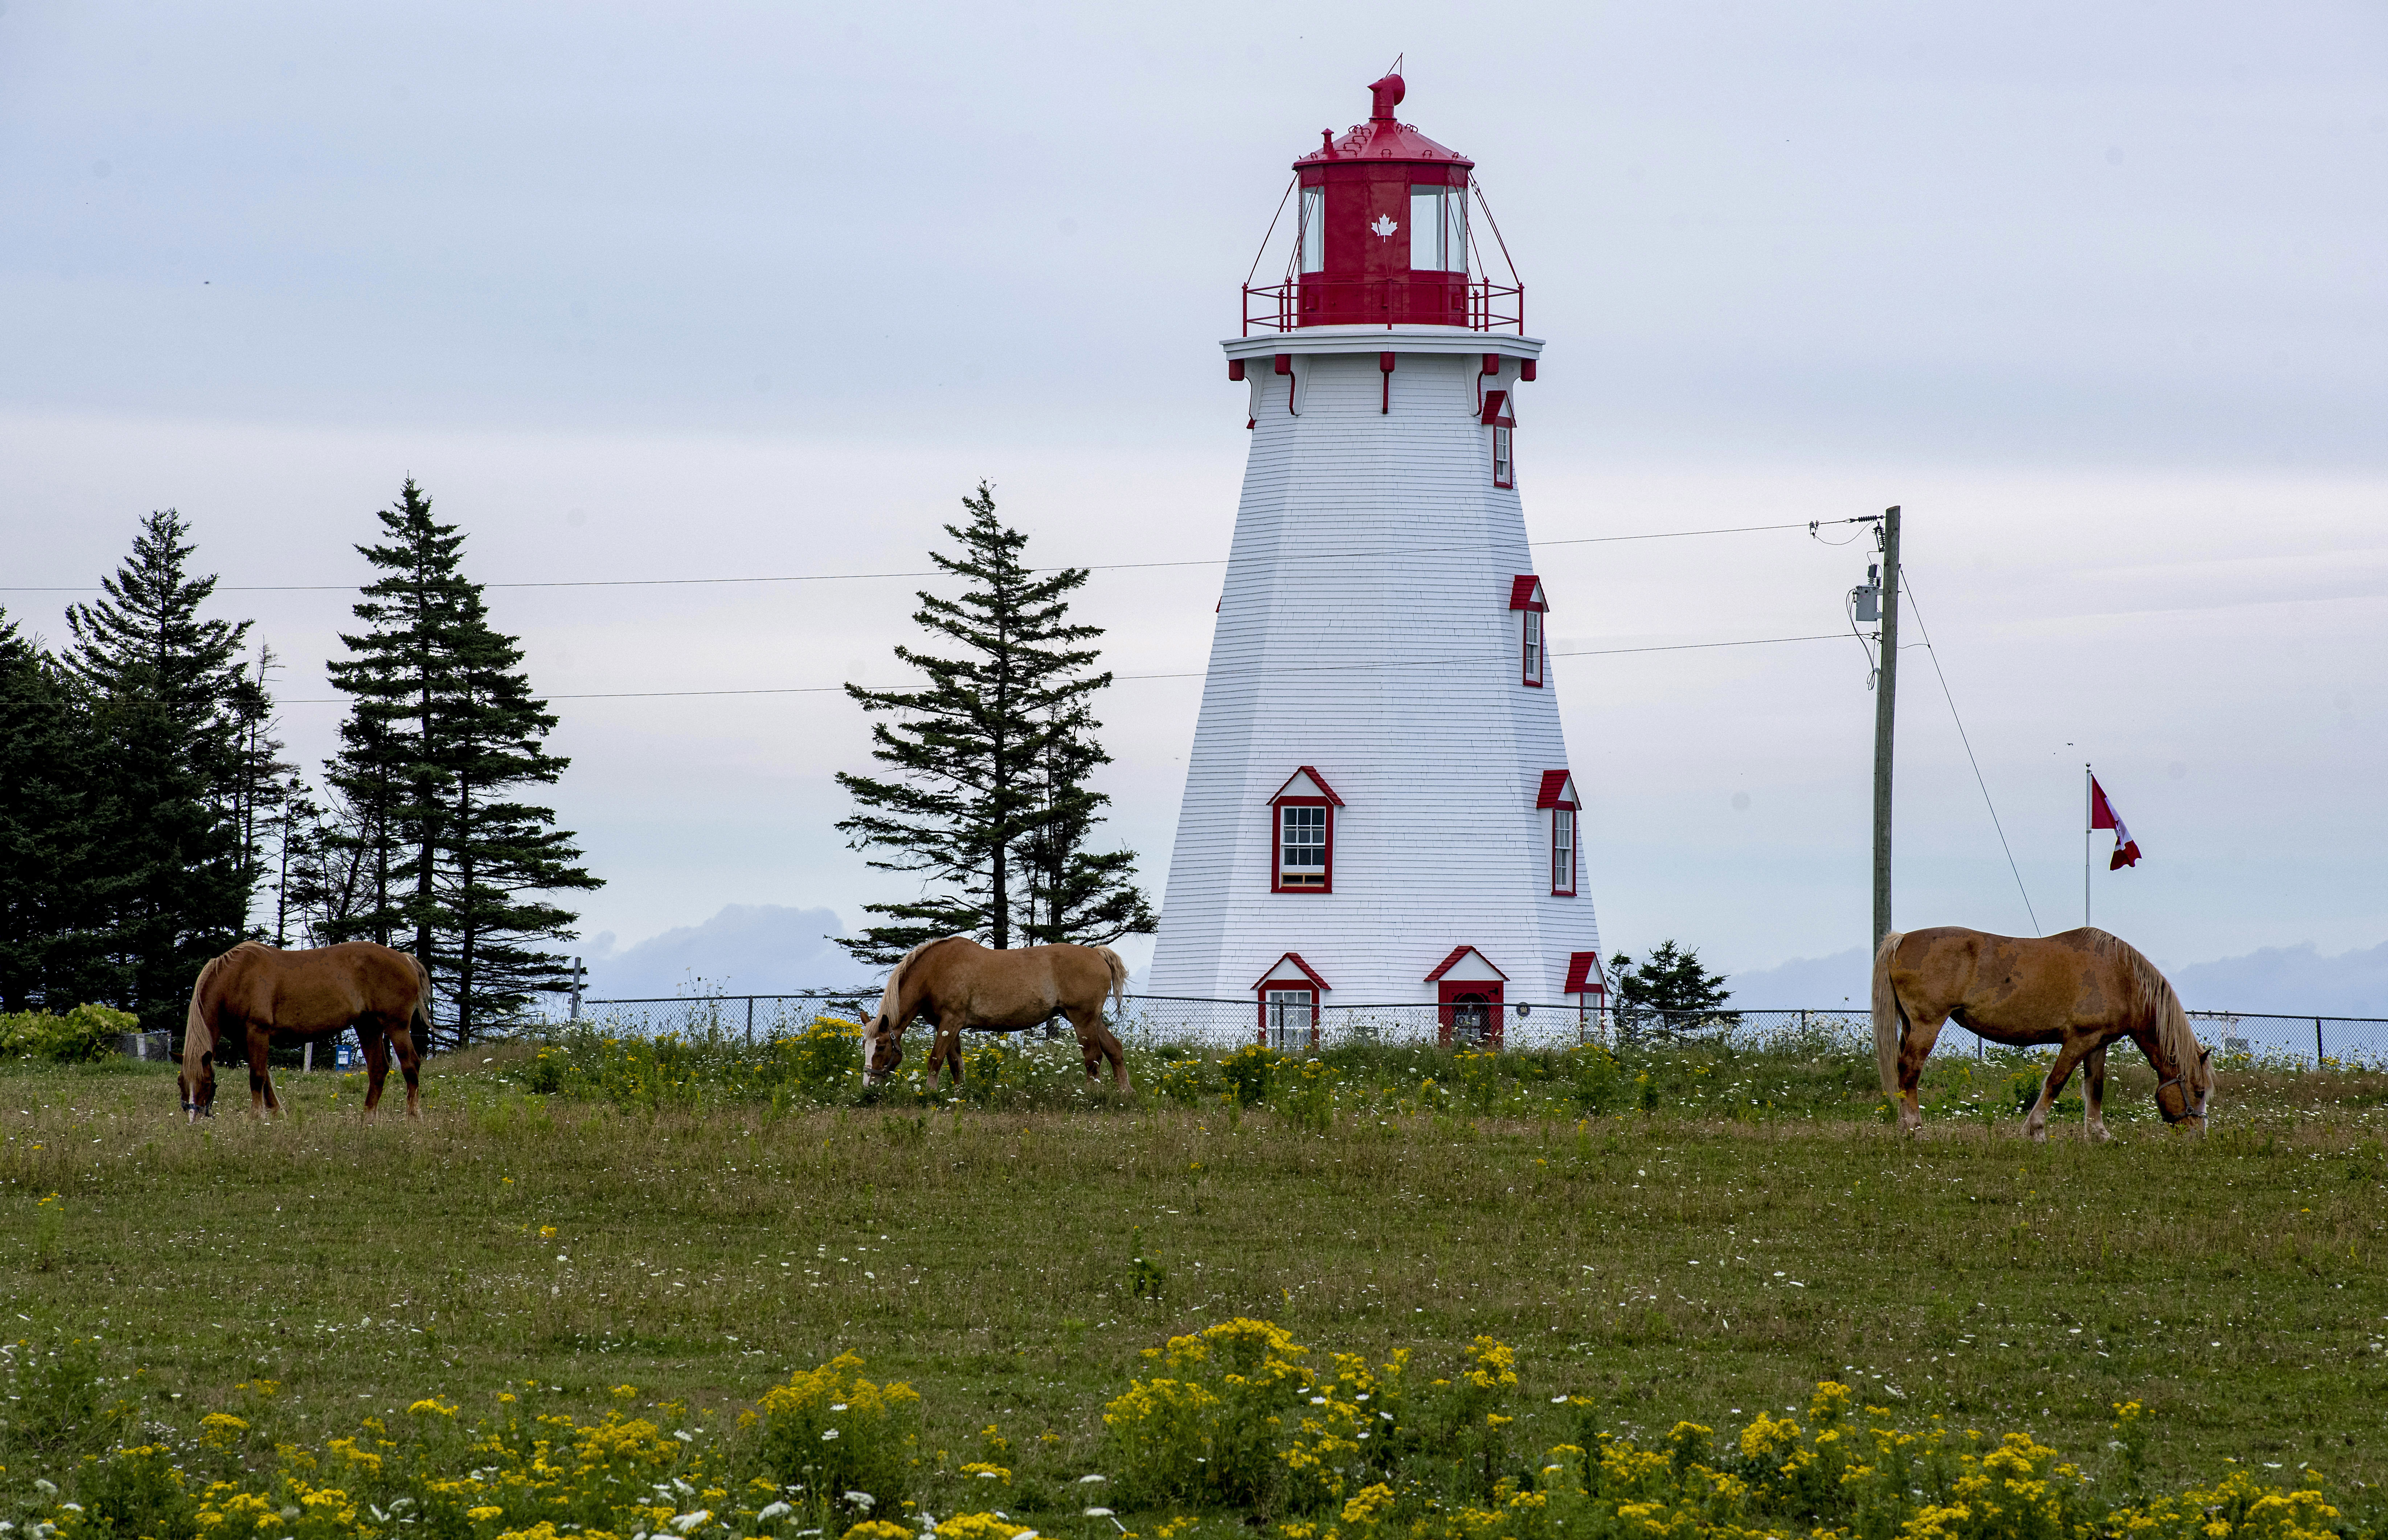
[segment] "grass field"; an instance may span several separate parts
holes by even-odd
[[[2099,1469],[2115,1401],[2147,1405],[2154,1480],[2310,1462],[2342,1495],[2388,1480],[2388,1280],[2382,1278],[2388,1075],[2226,1073],[2209,1136],[2178,1138],[2148,1116],[2145,1069],[2118,1073],[2108,1101],[2116,1142],[2090,1148],[2069,1124],[2036,1146],[1994,1095],[1966,1100],[1944,1068],[1938,1120],[1912,1140],[1880,1126],[1867,1065],[1668,1062],[1620,1113],[1523,1116],[1355,1093],[1321,1115],[1053,1092],[1081,1108],[849,1105],[795,1112],[727,1100],[661,1110],[529,1093],[520,1048],[432,1061],[422,1123],[360,1126],[352,1076],[279,1075],[293,1115],[274,1126],[249,1122],[236,1071],[211,1125],[181,1125],[170,1071],[125,1063],[0,1071],[0,1203],[9,1215],[0,1303],[19,1365],[84,1337],[157,1424],[186,1430],[262,1376],[282,1383],[271,1414],[292,1438],[319,1438],[437,1393],[474,1406],[535,1381],[543,1403],[593,1414],[616,1386],[723,1410],[843,1350],[918,1388],[943,1470],[981,1457],[992,1423],[1022,1470],[1014,1507],[1031,1515],[1102,1459],[1100,1410],[1167,1337],[1240,1315],[1274,1319],[1319,1353],[1416,1347],[1422,1365],[1446,1365],[1479,1332],[1515,1345],[1534,1441],[1604,1430],[1658,1441],[1679,1418],[1727,1428],[1842,1379],[1905,1419],[2026,1431]],[[0,1479],[11,1493],[38,1472],[19,1453]]]

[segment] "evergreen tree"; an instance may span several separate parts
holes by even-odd
[[[279,757],[285,745],[272,734],[277,724],[268,683],[281,664],[270,646],[260,644],[255,656],[237,675],[227,704],[235,735],[228,790],[243,890],[253,901],[261,895],[266,876],[267,841],[279,822],[278,814],[289,791],[295,767]],[[268,934],[263,926],[253,926],[250,934],[260,936]]]
[[[353,698],[329,778],[349,812],[325,837],[326,870],[345,879],[324,885],[327,929],[405,943],[430,972],[456,1042],[521,1009],[532,992],[566,990],[565,960],[531,944],[569,935],[576,915],[536,895],[603,885],[581,867],[572,834],[553,828],[553,810],[515,799],[520,787],[556,782],[568,761],[546,754],[542,741],[558,720],[530,692],[517,643],[491,627],[479,587],[461,575],[462,532],[433,518],[430,501],[410,477],[397,503],[378,514],[387,543],[357,547],[384,576],[365,587],[354,612],[367,629],[341,636],[351,655],[327,664],[334,684]]]
[[[0,613],[0,1012],[43,1006],[61,1012],[86,999],[112,998],[108,975],[98,970],[100,948],[87,875],[94,870],[91,781],[97,765],[86,705],[57,662]]]
[[[94,784],[93,898],[101,924],[113,999],[140,1014],[146,1027],[179,1028],[197,968],[239,939],[249,906],[235,812],[237,660],[248,625],[199,617],[217,579],[187,573],[189,528],[171,508],[145,518],[129,560],[105,580],[99,603],[70,606],[67,618],[75,645],[63,661],[90,703],[100,762]]]
[[[1731,997],[1725,975],[1709,973],[1700,961],[1695,948],[1680,948],[1672,939],[1662,941],[1638,968],[1622,951],[1609,961],[1617,983],[1620,1005],[1630,1008],[1673,1012],[1713,1012]]]
[[[1023,862],[1031,887],[1025,934],[1032,945],[1071,941],[1089,945],[1107,944],[1129,934],[1151,934],[1157,923],[1144,894],[1134,881],[1135,852],[1124,849],[1097,854],[1086,844],[1110,797],[1088,787],[1088,778],[1097,768],[1112,761],[1092,734],[1100,726],[1081,703],[1054,719],[1046,748],[1034,769],[1036,805],[1042,822],[1023,842]]]
[[[865,905],[883,921],[839,943],[861,961],[890,963],[919,942],[951,934],[970,934],[998,948],[1060,933],[1060,922],[1100,914],[1099,925],[1119,918],[1099,897],[1127,884],[1126,861],[1099,870],[1078,853],[1101,801],[1083,789],[1084,774],[1101,761],[1084,705],[1111,676],[1086,673],[1099,654],[1081,645],[1101,634],[1099,628],[1068,623],[1068,598],[1088,577],[1078,567],[1035,574],[1021,564],[1027,536],[1001,523],[987,482],[962,501],[969,521],[944,528],[963,548],[959,558],[931,552],[935,566],[968,584],[959,600],[921,592],[914,621],[941,643],[958,644],[961,655],[949,657],[898,646],[896,656],[929,677],[921,690],[875,692],[849,682],[846,693],[867,711],[893,719],[874,723],[872,757],[896,772],[891,780],[839,773],[859,810],[837,825],[854,848],[880,851],[870,867],[924,875],[923,893],[913,901]],[[1061,879],[1050,885],[1040,919],[1035,865],[1040,850]],[[1083,821],[1075,838],[1058,831],[1040,846],[1032,841],[1069,818]]]

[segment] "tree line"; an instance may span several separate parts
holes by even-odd
[[[372,569],[326,673],[348,702],[336,753],[311,779],[284,757],[272,688],[282,661],[248,639],[253,622],[206,616],[218,579],[195,573],[192,527],[172,509],[149,514],[96,601],[69,606],[66,644],[53,649],[0,611],[0,1011],[107,1003],[136,1013],[145,1028],[179,1030],[197,970],[244,937],[298,947],[364,938],[413,951],[432,974],[441,1038],[463,1044],[545,992],[569,987],[565,959],[541,944],[570,937],[577,917],[553,896],[601,886],[552,809],[527,799],[568,766],[543,746],[558,719],[531,691],[518,642],[491,624],[481,587],[462,572],[464,538],[411,478],[378,517],[378,540],[354,547]]]

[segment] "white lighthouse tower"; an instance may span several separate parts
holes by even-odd
[[[1534,571],[1519,500],[1519,386],[1534,380],[1542,340],[1523,335],[1522,286],[1494,284],[1473,254],[1499,239],[1488,218],[1470,222],[1473,163],[1394,120],[1404,83],[1394,74],[1374,83],[1371,119],[1300,159],[1290,270],[1284,283],[1245,289],[1246,336],[1225,343],[1230,377],[1249,387],[1251,441],[1148,989],[1152,996],[1253,999],[1263,1032],[1308,1029],[1314,1006],[1440,1004],[1442,1035],[1500,1037],[1515,1003],[1582,1002],[1599,985],[1597,933],[1580,854],[1581,798],[1566,753],[1544,627],[1555,600]]]

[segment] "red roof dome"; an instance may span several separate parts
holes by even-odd
[[[1339,139],[1324,133],[1325,146],[1293,163],[1298,168],[1358,158],[1437,162],[1470,169],[1474,162],[1393,119],[1391,112],[1403,99],[1406,90],[1401,75],[1391,73],[1372,83],[1372,116],[1367,121],[1354,126]]]

